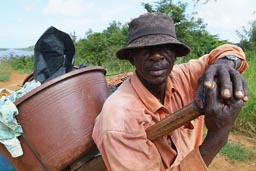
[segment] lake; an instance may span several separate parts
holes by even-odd
[[[17,49],[9,49],[5,50],[0,50],[0,58],[8,58],[12,56],[30,56],[34,55],[34,51],[23,50]]]

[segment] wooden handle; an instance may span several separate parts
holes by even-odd
[[[159,137],[166,135],[170,132],[180,127],[186,123],[196,118],[201,115],[194,107],[192,103],[188,105],[172,114],[155,124],[146,129],[147,136],[151,141],[156,139]]]

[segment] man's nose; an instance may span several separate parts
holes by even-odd
[[[150,60],[154,61],[158,62],[156,61],[160,61],[164,59],[164,56],[159,52],[156,51],[152,52],[152,53],[150,57]]]

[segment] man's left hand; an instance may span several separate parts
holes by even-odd
[[[221,58],[213,64],[208,66],[203,76],[204,82],[204,86],[207,88],[211,88],[215,86],[213,85],[217,83],[217,84],[220,88],[221,97],[224,99],[229,99],[233,98],[240,99],[244,101],[248,101],[248,90],[246,81],[242,78],[241,74],[235,69],[234,70],[234,66],[233,62],[227,59],[223,58]]]

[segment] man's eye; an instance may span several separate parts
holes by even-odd
[[[148,57],[150,55],[150,51],[146,49],[144,50],[142,50],[140,54],[140,55],[144,57]]]
[[[163,49],[162,52],[162,54],[166,55],[170,57],[174,56],[175,54],[169,49]]]
[[[145,53],[144,51],[143,56],[146,57],[150,56],[150,52],[148,51],[146,52]]]

